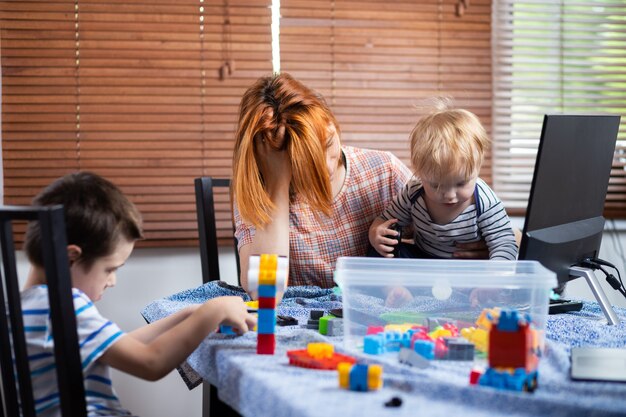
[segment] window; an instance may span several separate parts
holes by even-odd
[[[493,176],[494,188],[510,212],[520,214],[525,210],[531,183],[543,115],[547,113],[606,113],[623,115],[604,214],[609,217],[626,217],[626,1],[604,0],[521,1],[515,0],[495,0],[493,4],[493,38],[492,42],[494,99],[493,104]]]
[[[147,240],[140,245],[161,246],[195,245],[198,239],[192,179],[204,175],[230,177],[235,126],[241,94],[258,78],[271,72],[270,0],[33,0],[0,2],[2,47],[2,134],[5,204],[27,204],[40,189],[61,175],[78,170],[90,170],[102,175],[121,187],[143,214]],[[221,238],[232,238],[228,199],[219,200],[218,224]]]
[[[359,2],[324,0],[281,0],[281,68],[322,93],[336,115],[342,131],[342,142],[347,145],[390,151],[409,165],[409,134],[423,110],[426,99],[440,95],[452,96],[457,106],[466,108],[477,114],[487,129],[491,127],[492,90],[491,79],[491,0],[473,0],[462,15],[457,14],[458,1],[437,0],[363,1]],[[486,181],[491,182],[490,171],[491,157],[487,154],[481,175]]]

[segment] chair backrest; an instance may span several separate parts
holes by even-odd
[[[202,269],[203,283],[220,279],[218,242],[214,193],[214,188],[219,187],[230,190],[230,179],[217,179],[209,177],[201,177],[194,180],[197,215],[198,229]],[[233,234],[237,273],[237,280],[240,281],[240,271],[239,256],[237,246],[237,242],[234,236],[234,223],[233,226]]]
[[[0,409],[0,417],[26,416],[35,416],[35,409],[23,321],[13,235],[13,220],[38,221],[41,231],[42,252],[48,289],[56,370],[60,401],[61,415],[65,417],[87,416],[81,361],[79,349],[68,259],[64,214],[62,206],[46,207],[22,207],[0,206],[0,241],[4,274],[0,273],[0,369],[2,377],[2,403]]]

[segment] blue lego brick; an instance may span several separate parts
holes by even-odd
[[[419,354],[425,358],[430,360],[434,359],[435,355],[435,345],[432,341],[422,340],[416,340],[414,344],[414,351]]]
[[[383,332],[385,339],[385,351],[390,352],[398,352],[402,346],[402,333],[395,331],[387,331]]]
[[[502,310],[498,322],[497,329],[501,331],[512,332],[516,332],[519,328],[519,319],[518,312],[514,310]]]
[[[276,314],[275,310],[269,309],[259,309],[258,311],[257,330],[258,334],[274,334],[276,325]]]
[[[500,390],[523,391],[525,385],[530,388],[534,385],[534,381],[536,378],[536,372],[526,373],[525,368],[518,368],[511,372],[507,370],[499,371],[493,368],[488,368],[478,381],[479,385],[484,386],[489,386]]]
[[[385,337],[381,334],[373,334],[364,336],[364,353],[372,354],[374,355],[381,354],[385,352]]]
[[[355,364],[350,371],[350,386],[349,384],[350,390],[357,391],[368,391],[368,366],[363,364]]]
[[[234,335],[236,335],[237,334],[233,331],[232,326],[226,325],[220,325],[219,328],[219,332],[223,334]]]
[[[275,297],[277,292],[276,287],[275,285],[259,285],[258,288],[258,296],[261,297],[269,297],[267,298]]]

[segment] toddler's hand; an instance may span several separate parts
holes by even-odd
[[[471,259],[489,259],[489,250],[485,241],[481,240],[476,242],[462,243],[456,243],[456,249],[453,255],[454,258]]]
[[[403,287],[394,287],[389,290],[385,302],[385,307],[401,307],[414,299],[411,293],[407,288]]]
[[[502,289],[482,288],[473,288],[469,295],[469,300],[471,307],[491,307],[497,302],[502,302],[504,297],[509,295],[506,291]]]
[[[394,248],[398,243],[397,237],[399,232],[390,228],[394,224],[399,221],[396,219],[391,219],[378,224],[373,224],[369,231],[369,239],[372,246],[381,256],[390,258],[394,256],[393,254]]]

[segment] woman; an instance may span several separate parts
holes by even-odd
[[[322,97],[286,73],[261,78],[247,90],[242,99],[234,152],[233,179],[234,213],[242,273],[241,284],[248,291],[248,256],[263,253],[275,253],[289,257],[289,285],[315,285],[326,288],[333,286],[333,273],[337,258],[341,256],[365,256],[368,248],[368,227],[412,175],[408,168],[389,152],[367,150],[341,145],[339,125]],[[457,256],[462,257],[484,256],[484,242],[464,246]]]

